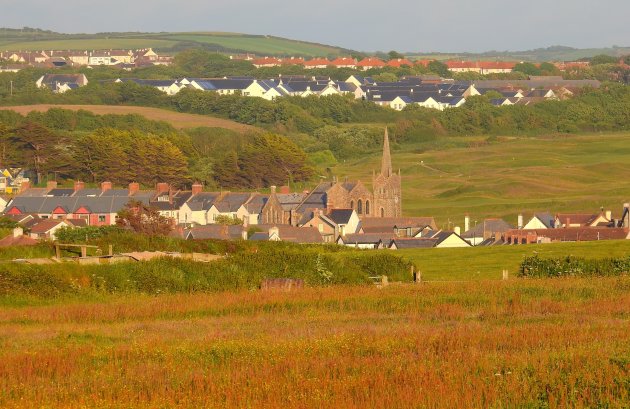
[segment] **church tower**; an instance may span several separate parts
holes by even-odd
[[[401,177],[400,172],[394,173],[392,169],[388,132],[386,127],[384,136],[382,162],[380,174],[376,175],[373,180],[374,202],[374,216],[379,217],[402,217],[401,192]]]

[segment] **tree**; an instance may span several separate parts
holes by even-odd
[[[526,62],[521,62],[523,63],[516,64],[514,68],[513,67],[513,71],[520,72],[525,73],[523,74],[535,76],[541,75],[541,71],[537,66],[532,63]]]
[[[67,170],[69,163],[63,144],[64,140],[57,134],[52,132],[47,128],[42,125],[32,122],[27,122],[15,129],[9,139],[13,146],[17,157],[12,162],[19,167],[30,167],[36,172],[37,178],[37,183],[42,183],[43,176],[55,171],[61,172]]]
[[[131,200],[123,209],[118,212],[116,222],[117,226],[130,229],[135,232],[147,235],[166,235],[172,230],[173,226],[169,219],[161,215],[157,209],[149,206],[139,201]]]
[[[439,61],[435,60],[434,60],[430,62],[429,62],[427,66],[430,72],[434,73],[442,77],[447,78],[451,76],[451,74],[449,70],[447,65]]]
[[[402,59],[406,57],[404,55],[399,53],[396,51],[393,50],[388,53],[388,55],[390,60],[398,59]]]
[[[593,57],[592,56],[591,62],[590,62],[592,66],[603,64],[616,64],[619,58],[602,54],[601,55],[597,55]]]

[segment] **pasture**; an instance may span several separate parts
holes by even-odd
[[[8,110],[12,110],[26,116],[30,111],[45,112],[52,108],[60,108],[74,111],[83,110],[92,112],[99,115],[113,114],[116,115],[137,114],[145,117],[150,120],[161,121],[166,122],[179,129],[205,127],[222,128],[244,133],[254,131],[258,128],[248,125],[242,124],[226,119],[203,115],[183,113],[157,108],[134,106],[90,105],[68,105],[41,104],[37,105],[11,106],[0,107],[0,109]]]
[[[403,211],[406,215],[435,216],[440,227],[447,228],[459,225],[463,228],[464,214],[469,213],[473,222],[488,217],[502,217],[515,225],[517,216],[521,211],[527,220],[536,211],[562,211],[599,212],[601,207],[612,210],[613,216],[620,217],[621,205],[630,199],[630,133],[540,137],[501,137],[491,142],[481,138],[441,138],[430,143],[394,147],[392,154],[393,168],[401,168],[403,188]],[[370,186],[372,171],[380,169],[381,152],[377,151],[373,156],[348,161],[335,167],[332,171],[340,178],[360,179]]]
[[[410,407],[573,407],[628,407],[630,386],[630,278],[489,281],[392,285],[381,290],[371,286],[310,288],[294,292],[247,291],[215,294],[125,295],[96,297],[89,299],[56,299],[0,309],[0,406],[8,408],[54,407],[59,408],[105,407],[110,408],[144,407],[219,408],[242,407],[273,408],[339,407],[350,408]]]

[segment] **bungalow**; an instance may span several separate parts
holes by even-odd
[[[364,233],[362,234],[348,234],[344,236],[339,236],[336,242],[339,245],[361,249],[379,249],[388,248],[391,242],[394,238],[394,235],[390,233]]]
[[[386,66],[386,65],[381,59],[373,57],[368,57],[370,58],[365,58],[356,64],[357,68],[364,70],[364,71],[375,68],[382,68]]]
[[[466,230],[461,236],[461,237],[474,246],[478,245],[489,239],[493,239],[498,240],[505,232],[514,228],[514,227],[502,219],[494,218],[486,219],[476,225],[472,228],[468,228],[470,223],[468,218],[466,217],[464,223]]]
[[[328,67],[331,63],[328,59],[324,58],[314,58],[312,59],[304,62],[304,68],[307,69],[323,69]]]
[[[36,86],[39,88],[47,88],[56,93],[61,93],[87,85],[88,81],[84,74],[45,74],[36,81]]]
[[[40,239],[38,240],[48,239],[54,241],[56,240],[56,234],[60,229],[64,228],[73,228],[72,224],[64,220],[41,220],[40,222],[32,226],[30,232],[29,236],[34,239]]]
[[[589,227],[606,226],[611,223],[611,212],[605,212],[607,213],[596,214],[558,213],[555,217],[555,221],[554,225],[558,228],[575,227]]]
[[[210,239],[215,240],[238,240],[240,239],[247,240],[247,229],[241,225],[207,225],[205,226],[196,226],[183,231],[182,237],[187,240],[206,240]]]
[[[339,57],[334,60],[330,62],[330,65],[334,66],[337,68],[344,68],[355,69],[357,64],[357,60],[353,58],[349,57]]]
[[[555,227],[555,217],[551,213],[546,212],[542,213],[537,213],[523,226],[518,226],[525,230],[531,230],[550,229]]]
[[[254,81],[242,91],[243,96],[258,97],[271,101],[278,97],[280,97],[289,94],[277,86],[273,81],[267,80],[253,80]]]
[[[595,241],[604,240],[619,240],[630,239],[630,230],[626,227],[567,227],[567,228],[519,230],[513,230],[507,231],[504,235],[505,242],[509,244],[523,244],[540,243],[563,242]]]
[[[388,234],[394,237],[416,237],[424,231],[430,230],[437,231],[437,227],[433,217],[382,217],[378,218],[368,217],[364,217],[361,221],[361,227],[366,234],[371,233]]]

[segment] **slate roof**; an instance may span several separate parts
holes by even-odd
[[[21,195],[14,198],[11,207],[16,206],[24,213],[30,213],[41,214],[52,213],[54,209],[61,206],[66,209],[68,213],[73,213],[82,207],[87,207],[94,213],[115,213],[124,208],[131,198],[127,196],[77,197],[26,197]],[[147,204],[149,203],[149,197],[134,197],[133,200],[139,200]]]
[[[514,226],[506,222],[502,219],[493,218],[491,219],[486,219],[479,223],[475,226],[462,234],[461,233],[461,237],[466,238],[483,238],[485,232],[498,233],[502,233],[511,229],[514,229]]]
[[[323,239],[317,228],[307,227],[297,227],[285,225],[257,225],[256,227],[264,231],[262,232],[258,232],[251,236],[249,240],[269,240],[269,228],[277,227],[279,231],[279,238],[283,241],[298,243],[322,243]]]
[[[391,241],[388,247],[391,247],[395,245],[397,249],[418,248],[432,248],[436,246],[438,242],[438,238],[396,238]]]
[[[185,233],[185,237],[196,240],[201,239],[230,240],[234,240],[241,239],[244,227],[240,225],[226,226],[228,225],[218,225],[213,225],[197,226],[190,229]]]
[[[361,219],[364,232],[368,233],[385,232],[393,232],[394,228],[405,228],[409,227],[422,228],[428,226],[432,229],[436,230],[437,228],[435,221],[433,217],[387,217],[383,218],[375,217],[366,217]]]
[[[228,213],[235,212],[243,205],[249,200],[252,195],[251,193],[234,193],[230,192],[225,194],[220,200],[215,202],[214,204],[217,209],[218,210],[223,213]]]
[[[333,209],[325,216],[338,225],[344,224],[348,224],[352,215],[354,211],[353,209]]]
[[[192,196],[187,202],[186,202],[189,208],[194,211],[209,210],[215,202],[222,194],[218,192],[202,192]]]
[[[391,242],[395,237],[393,233],[366,233],[362,234],[358,233],[354,234],[348,234],[341,238],[344,244],[376,244],[382,242],[385,247],[388,247]]]

